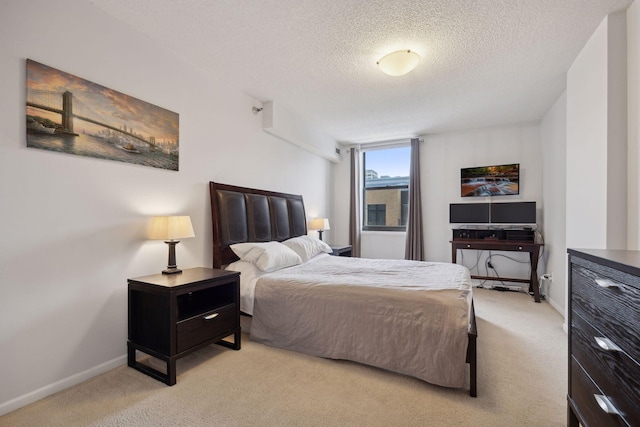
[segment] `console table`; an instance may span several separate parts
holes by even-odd
[[[471,276],[472,279],[488,280],[521,283],[529,283],[529,293],[533,295],[535,302],[540,302],[540,292],[537,274],[537,270],[540,248],[544,244],[531,242],[490,239],[454,239],[450,241],[452,246],[452,263],[457,263],[457,250],[493,250],[498,251],[529,252],[531,271],[529,279],[524,279],[484,276]]]

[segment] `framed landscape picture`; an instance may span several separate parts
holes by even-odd
[[[178,171],[179,167],[179,118],[178,114],[135,98],[34,61],[27,58],[26,137],[28,147],[117,161]]]

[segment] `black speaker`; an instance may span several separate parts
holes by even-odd
[[[535,234],[534,230],[530,229],[505,229],[506,236],[506,240],[516,241],[529,242],[535,242]]]
[[[479,230],[457,229],[453,229],[453,239],[463,239],[467,240],[472,239],[477,239],[477,231]]]
[[[524,229],[503,229],[497,228],[495,229],[489,228],[483,229],[453,229],[453,240],[484,240],[488,239],[508,241],[535,242],[535,231],[532,229],[522,228]]]

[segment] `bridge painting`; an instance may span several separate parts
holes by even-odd
[[[27,59],[27,81],[26,118],[27,142],[28,147],[168,169],[177,171],[179,163],[179,118],[178,114],[37,62]]]

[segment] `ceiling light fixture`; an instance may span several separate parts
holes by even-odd
[[[416,53],[407,49],[405,50],[396,51],[383,56],[377,63],[377,64],[381,71],[390,76],[400,76],[408,73],[414,69],[418,64],[420,60],[420,56]]]

